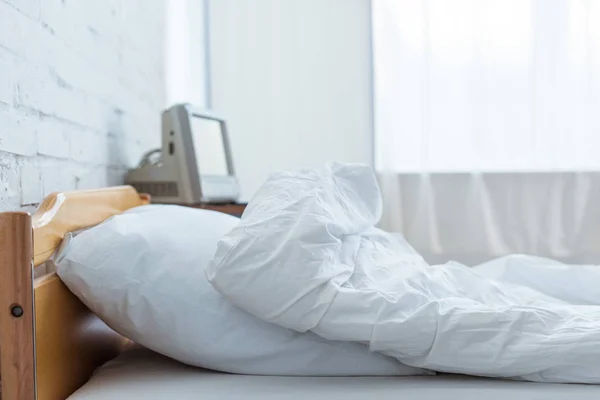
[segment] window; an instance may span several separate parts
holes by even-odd
[[[600,170],[600,6],[599,0],[373,0],[376,160],[378,169],[399,172],[502,171]]]

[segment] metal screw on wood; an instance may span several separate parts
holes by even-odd
[[[23,308],[19,305],[13,305],[10,310],[12,316],[16,318],[20,318],[22,316],[24,312]]]

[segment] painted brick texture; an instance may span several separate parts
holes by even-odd
[[[0,211],[24,208],[39,203],[47,194],[56,191],[102,187],[122,183],[127,169],[137,163],[143,152],[160,144],[160,115],[165,99],[163,62],[164,0],[0,0]]]

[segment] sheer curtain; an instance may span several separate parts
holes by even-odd
[[[376,146],[376,166],[381,173],[386,209],[383,225],[388,229],[404,231],[421,250],[445,257],[449,254],[479,254],[483,258],[515,252],[525,252],[571,259],[594,258],[600,248],[600,214],[590,211],[600,208],[598,193],[600,160],[600,0],[373,0],[374,86]],[[594,217],[597,228],[581,223]],[[598,249],[586,241],[595,239]]]
[[[164,61],[166,98],[165,106],[170,108],[173,104],[188,102],[201,107],[210,107],[209,70],[207,64],[208,55],[207,36],[207,0],[178,0],[165,3],[166,30],[164,40],[165,56]]]
[[[377,153],[378,167],[386,171],[543,171],[600,169],[600,159],[597,148],[600,144],[600,0],[373,0]]]

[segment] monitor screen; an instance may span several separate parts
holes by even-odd
[[[196,158],[198,168],[201,175],[229,175],[226,150],[222,132],[223,128],[221,121],[194,115],[195,116],[191,116],[190,123]]]

